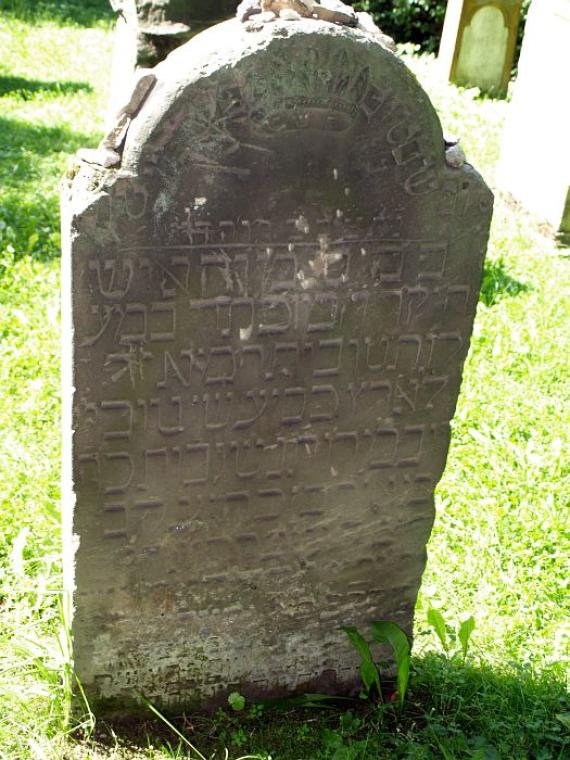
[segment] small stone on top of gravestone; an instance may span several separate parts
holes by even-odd
[[[289,21],[305,18],[328,21],[334,23],[357,27],[360,31],[372,34],[388,49],[395,51],[395,44],[393,39],[381,31],[368,12],[355,12],[351,7],[337,0],[322,0],[318,2],[314,0],[242,0],[236,11],[237,20],[244,22],[251,21],[246,28],[255,31],[260,24],[273,22],[276,18]]]
[[[347,5],[339,0],[322,0],[318,2],[314,0],[243,0],[238,7],[236,14],[239,21],[246,21],[256,14],[273,14],[273,17],[266,16],[269,21],[274,17],[279,17],[284,20],[297,20],[301,18],[312,18],[329,22],[356,26],[357,22],[356,14],[352,7]]]
[[[310,17],[289,21],[277,18],[252,30],[236,19],[212,28],[178,49],[152,71],[156,78],[116,150],[121,161],[111,168],[84,162],[63,195],[63,305],[65,344],[64,457],[65,577],[72,598],[75,669],[94,711],[134,704],[141,696],[170,711],[221,704],[235,691],[249,698],[314,691],[346,694],[358,685],[358,660],[339,627],[392,619],[410,632],[434,514],[433,493],[445,467],[450,431],[475,314],[492,209],[492,195],[477,172],[444,140],[437,115],[417,80],[376,34]]]
[[[124,91],[125,99],[116,112],[105,135],[101,141],[97,149],[80,149],[77,154],[79,159],[108,168],[119,164],[121,160],[120,152],[122,148],[130,122],[135,117],[148,95],[156,80],[155,74],[149,69],[138,69],[132,77],[129,88]]]

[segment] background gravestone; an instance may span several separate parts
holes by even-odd
[[[447,164],[440,123],[426,95],[401,61],[369,34],[320,21],[270,23],[255,30],[234,20],[204,32],[155,68],[157,83],[129,128],[120,166],[111,170],[83,163],[64,201],[64,309],[68,345],[65,419],[74,432],[66,439],[66,578],[73,592],[75,667],[92,705],[106,699],[130,700],[141,694],[165,707],[212,703],[236,688],[247,696],[351,689],[357,681],[357,660],[338,627],[389,618],[410,630],[434,515],[433,492],[444,468],[453,416],[476,308],[492,207],[492,195],[472,166]]]
[[[111,5],[118,14],[115,36],[109,118],[113,119],[118,105],[123,101],[125,90],[129,87],[135,67],[153,67],[167,56],[172,51],[198,33],[226,18],[234,13],[239,0],[110,0]]]
[[[232,15],[238,4],[237,0],[111,0],[111,4],[124,20],[130,24],[137,42],[136,63],[141,66],[153,66],[162,60],[173,50],[196,34],[223,19]]]
[[[562,241],[570,245],[570,98],[568,92],[568,76],[570,72],[570,0],[552,0],[547,3],[535,2],[531,5],[524,36],[517,78],[502,141],[498,174],[498,185],[508,191],[528,209],[549,222],[559,233]]]
[[[483,92],[504,96],[508,87],[513,61],[522,0],[449,0],[447,7],[439,55],[439,60],[449,79],[459,85],[480,88]]]

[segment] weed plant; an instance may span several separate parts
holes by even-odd
[[[550,231],[506,199],[498,195],[481,300],[453,431],[448,466],[437,492],[437,518],[429,548],[429,559],[418,605],[414,654],[404,706],[357,701],[346,708],[287,706],[274,710],[248,705],[239,713],[229,707],[215,718],[185,716],[174,726],[206,756],[215,751],[218,757],[256,754],[260,757],[348,760],[358,758],[490,758],[547,760],[570,756],[564,682],[568,661],[568,464],[562,456],[568,449],[569,276],[567,251],[557,248]],[[69,690],[68,643],[61,631],[60,598],[61,580],[59,510],[59,255],[58,185],[69,157],[80,146],[94,146],[101,132],[107,92],[112,39],[106,2],[0,0],[0,482],[0,758],[19,759],[196,757],[182,739],[149,710],[147,722],[94,726],[88,716],[71,741],[66,735],[66,696]],[[447,132],[460,135],[468,156],[493,186],[501,131],[508,103],[479,98],[476,91],[460,91],[439,79],[432,57],[406,57],[433,99]],[[453,639],[461,618],[473,615],[476,625],[466,661]],[[447,654],[426,618],[431,606],[452,623]]]

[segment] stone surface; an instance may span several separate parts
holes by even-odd
[[[487,94],[504,95],[507,91],[512,67],[521,7],[521,0],[449,0],[446,13],[439,55],[440,63],[449,79],[461,86],[476,87]]]
[[[563,242],[570,245],[570,100],[567,83],[570,66],[570,0],[553,0],[547,3],[534,2],[531,6],[527,21],[515,87],[502,142],[498,175],[498,185],[508,191],[528,209],[549,222],[558,231]]]
[[[342,692],[357,682],[357,659],[338,627],[389,618],[410,630],[434,515],[433,491],[444,469],[453,414],[476,309],[493,195],[471,165],[448,166],[440,123],[427,97],[403,63],[369,33],[305,18],[294,22],[275,21],[252,33],[235,19],[202,33],[154,69],[157,81],[129,128],[119,168],[107,170],[83,163],[64,200],[64,315],[67,341],[65,419],[65,480],[66,579],[74,600],[75,667],[93,706],[113,698],[125,703],[140,694],[169,709],[221,701],[234,689],[250,697],[310,690]]]

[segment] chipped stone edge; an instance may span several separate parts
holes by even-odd
[[[112,126],[107,132],[96,149],[80,149],[77,153],[77,158],[87,163],[98,165],[104,168],[110,168],[121,164],[122,151],[130,124],[142,107],[148,97],[156,82],[156,75],[151,69],[141,68],[135,72],[130,90],[130,94],[128,98],[118,110],[114,118]]]

